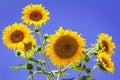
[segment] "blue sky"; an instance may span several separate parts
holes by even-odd
[[[0,3],[0,31],[1,33],[2,34],[3,29],[8,25],[10,25],[14,23],[15,22],[22,22],[21,17],[22,16],[21,12],[23,8],[24,7],[29,4],[43,4],[43,5],[50,13],[50,19],[46,24],[46,25],[42,27],[41,31],[43,34],[47,33],[51,34],[55,32],[55,31],[59,29],[59,26],[63,26],[64,29],[71,29],[78,32],[79,34],[80,32],[85,39],[86,39],[87,43],[87,47],[90,47],[90,44],[94,43],[96,41],[97,37],[98,34],[103,32],[108,34],[112,36],[114,41],[116,45],[115,53],[112,57],[113,62],[114,60],[115,66],[115,73],[113,74],[107,72],[103,72],[100,70],[99,69],[94,72],[93,77],[97,78],[97,80],[119,80],[120,72],[120,47],[120,36],[119,32],[120,28],[120,1],[118,0],[1,0]],[[9,50],[7,47],[2,44],[2,39],[0,38],[0,49],[1,53],[0,58],[0,80],[27,80],[27,78],[28,72],[24,69],[19,69],[15,71],[10,70],[10,66],[25,63],[25,60],[21,58],[15,56],[15,55],[14,51]],[[75,77],[73,76],[77,77],[78,72],[76,71],[68,70],[69,74],[69,75],[64,78]],[[45,75],[36,75],[35,78],[35,80],[46,80],[44,76]],[[95,61],[93,57],[93,62],[89,63],[88,65],[92,67],[93,66],[94,66]],[[52,69],[54,69],[57,67],[53,67],[51,64]],[[1,37],[3,36],[1,34],[0,36]],[[34,26],[30,26],[31,28]]]

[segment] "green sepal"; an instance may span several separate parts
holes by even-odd
[[[11,69],[14,70],[22,68],[25,68],[26,70],[27,66],[26,64],[21,64],[16,66],[11,66]]]
[[[35,49],[31,49],[31,50],[26,51],[26,54],[29,53],[37,51]]]
[[[97,66],[99,66],[99,67],[102,71],[106,71],[106,70],[103,66],[99,60],[97,60],[98,64],[97,62]]]

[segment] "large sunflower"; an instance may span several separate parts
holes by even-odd
[[[100,68],[104,70],[106,70],[113,73],[114,71],[114,64],[111,60],[110,56],[105,53],[107,52],[101,52],[100,50],[100,52],[97,57],[98,57],[98,60],[100,64]]]
[[[110,55],[114,53],[113,49],[115,49],[115,47],[116,47],[114,42],[112,42],[112,36],[107,35],[109,34],[101,33],[102,34],[98,35],[98,40],[97,41],[100,45],[100,46],[102,49],[104,51],[108,54]]]
[[[26,57],[28,57],[33,56],[34,52],[34,48],[36,44],[36,40],[33,35],[30,35],[26,41],[25,43],[24,41],[22,45],[21,46],[20,44],[18,50],[23,53],[20,55],[25,58]]]
[[[46,11],[45,8],[41,5],[43,4],[29,4],[31,5],[27,5],[24,9],[23,7],[22,15],[23,14],[22,18],[24,22],[31,25],[32,24],[35,26],[42,26],[42,24],[46,24],[46,21],[50,19],[49,16],[50,11],[49,13],[47,9]]]
[[[3,41],[4,45],[8,47],[10,49],[16,50],[15,49],[17,48],[19,48],[17,47],[23,44],[23,42],[26,42],[27,37],[30,35],[31,31],[27,26],[21,23],[14,23],[14,24],[7,26],[4,30],[2,36]]]
[[[60,29],[55,33],[57,34],[53,34],[48,38],[48,42],[49,42],[46,47],[45,51],[47,56],[50,56],[50,59],[53,64],[59,67],[63,65],[64,67],[70,63],[74,63],[79,62],[81,58],[83,55],[82,51],[83,53],[86,49],[82,47],[86,46],[85,39],[80,36],[82,35],[80,35],[76,32],[74,32],[70,30],[64,30],[61,26]]]

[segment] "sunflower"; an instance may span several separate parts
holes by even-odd
[[[24,41],[22,45],[21,46],[20,44],[18,50],[23,53],[21,55],[24,59],[27,55],[27,57],[33,56],[34,52],[34,48],[36,44],[36,40],[33,35],[30,35],[26,41],[25,43]],[[25,57],[25,55],[26,55],[26,56]]]
[[[115,49],[115,47],[116,47],[114,42],[112,42],[112,36],[107,35],[109,34],[101,33],[102,34],[98,35],[98,40],[97,41],[100,45],[100,46],[104,52],[105,51],[108,55],[110,55],[114,53],[113,49]]]
[[[14,23],[14,24],[7,26],[4,30],[2,36],[3,41],[4,45],[8,47],[10,49],[16,50],[14,49],[18,48],[18,46],[23,44],[24,41],[25,43],[28,36],[29,36],[32,31],[25,25],[21,23]]]
[[[24,22],[31,25],[32,24],[35,26],[42,26],[42,24],[46,24],[46,21],[50,19],[49,16],[50,12],[47,11],[49,10],[45,10],[45,8],[41,5],[43,4],[29,4],[31,5],[27,5],[24,9],[23,7],[22,15],[23,14],[22,18]]]
[[[53,64],[59,67],[63,65],[65,67],[70,63],[74,63],[79,62],[83,55],[82,51],[83,53],[86,49],[82,47],[86,46],[86,44],[85,39],[80,36],[82,35],[80,35],[76,32],[74,32],[70,30],[64,30],[61,26],[60,29],[55,33],[57,34],[54,34],[50,35],[50,36],[47,41],[48,41],[48,45],[47,43],[45,50],[46,54],[46,56],[50,56],[50,59]]]
[[[99,61],[101,67],[100,68],[104,70],[106,70],[110,72],[114,73],[114,64],[111,60],[110,56],[105,53],[107,52],[102,52],[100,51],[97,57],[98,57],[98,61]]]

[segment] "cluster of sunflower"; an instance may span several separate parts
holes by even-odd
[[[103,33],[101,33],[98,37],[96,44],[94,44],[90,47],[92,48],[85,48],[86,44],[86,42],[82,35],[76,32],[69,29],[65,30],[61,26],[57,32],[56,30],[56,33],[49,36],[50,35],[46,34],[43,36],[40,32],[40,30],[43,24],[45,25],[46,23],[50,18],[49,16],[50,12],[43,7],[42,4],[30,4],[23,8],[22,14],[23,14],[22,18],[23,22],[19,23],[15,23],[6,27],[3,31],[2,37],[4,45],[8,47],[10,49],[15,51],[17,56],[23,57],[26,61],[27,63],[22,65],[12,66],[11,68],[15,70],[16,69],[20,68],[24,68],[28,70],[29,72],[29,77],[33,80],[34,80],[34,75],[37,74],[45,74],[47,79],[48,80],[54,80],[54,76],[57,76],[57,80],[60,80],[62,76],[66,74],[66,69],[67,71],[70,67],[71,69],[80,71],[80,73],[78,76],[78,80],[93,80],[92,77],[92,75],[94,71],[96,68],[100,68],[101,70],[108,71],[113,73],[114,71],[114,64],[111,60],[111,57],[114,52],[115,46],[114,42],[112,42],[112,37],[107,34]],[[88,62],[91,58],[90,59],[92,53],[96,56],[97,62],[96,66],[91,70],[89,67],[86,67],[85,62]],[[58,70],[51,70],[47,56],[49,56],[50,59],[53,64],[54,65],[58,67]],[[35,33],[39,36],[41,44],[42,45],[37,45],[36,40],[33,34],[31,33]],[[81,76],[82,71],[84,71],[84,70],[89,74],[85,76]],[[34,56],[34,52],[36,54],[37,52],[39,59],[36,59]],[[27,26],[29,26],[32,25],[34,26],[34,30],[32,30]],[[34,64],[38,65],[37,66],[34,72],[34,68],[35,68]],[[40,79],[43,80],[45,79]]]

